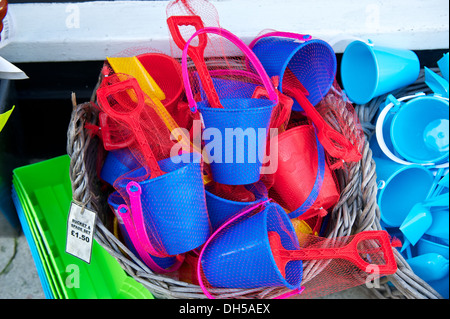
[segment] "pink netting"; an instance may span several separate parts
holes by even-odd
[[[335,79],[336,57],[327,42],[304,35],[268,30],[261,32],[249,46],[220,26],[217,10],[208,0],[178,0],[169,2],[166,13],[170,34],[171,56],[145,48],[134,48],[121,53],[117,57],[137,58],[126,60],[146,70],[148,83],[144,84],[134,75],[114,71],[109,59],[102,70],[104,78],[97,92],[100,115],[99,128],[88,127],[102,138],[104,148],[116,159],[103,165],[116,173],[111,176],[104,174],[102,178],[116,189],[129,214],[129,227],[122,232],[135,240],[133,245],[140,257],[160,273],[172,271],[172,278],[199,285],[209,297],[232,298],[244,290],[272,287],[272,292],[261,297],[284,297],[304,290],[302,297],[317,297],[359,285],[370,278],[394,272],[390,242],[380,237],[365,240],[357,248],[359,257],[382,270],[374,276],[352,260],[333,257],[323,261],[318,253],[312,259],[305,256],[285,262],[280,261],[283,255],[293,258],[291,251],[302,251],[341,248],[354,240],[353,236],[331,240],[317,236],[324,218],[339,200],[340,190],[334,174],[337,169],[346,169],[361,158],[364,135],[352,105],[346,98]],[[306,266],[316,266],[317,276],[303,283],[302,274]],[[226,133],[230,130],[243,133],[232,136],[232,144],[226,144]],[[154,90],[145,90],[154,80]],[[287,61],[283,52],[288,53],[291,60]],[[216,140],[218,131],[223,141]],[[154,265],[156,260],[166,266]]]
[[[267,288],[273,287],[275,293],[277,288],[283,287],[298,293],[303,290],[301,298],[315,298],[367,283],[384,275],[393,274],[397,269],[391,245],[397,245],[396,241],[392,241],[386,231],[366,231],[356,235],[330,239],[295,231],[286,214],[280,206],[266,201],[256,205],[250,205],[220,227],[203,246],[198,257],[198,281],[207,296],[211,298],[219,297],[215,288],[229,288],[229,297],[233,297],[240,289]],[[302,281],[302,271],[304,267],[310,267],[314,262],[318,270],[317,276],[307,282]],[[288,296],[285,290],[281,295]]]

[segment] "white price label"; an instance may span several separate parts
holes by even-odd
[[[96,213],[80,206],[72,202],[69,213],[67,224],[66,252],[88,263],[90,263],[92,251],[93,237],[96,219]]]

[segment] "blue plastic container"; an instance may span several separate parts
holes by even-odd
[[[449,52],[445,53],[441,59],[439,59],[437,63],[443,77],[445,79],[450,82],[449,77]]]
[[[248,218],[242,220],[217,234],[205,248],[202,259],[202,268],[208,282],[212,287],[233,288],[249,288],[286,286],[290,289],[299,288],[302,277],[302,261],[289,261],[286,266],[286,278],[283,277],[276,264],[269,244],[268,231],[275,231],[279,233],[283,247],[290,250],[300,249],[298,240],[291,222],[283,208],[276,203],[269,203],[262,211]]]
[[[100,174],[100,178],[111,185],[122,175],[130,171],[139,167],[140,165],[128,148],[119,149],[108,152],[108,153],[103,164],[102,169]]]
[[[126,204],[125,201],[117,191],[111,194],[108,198],[108,203],[116,216],[118,221],[119,230],[122,235],[126,245],[135,256],[140,257],[126,229],[119,212],[118,211],[119,205]],[[177,257],[160,257],[152,256],[149,254],[151,259],[160,267],[164,269],[167,269],[173,266],[177,261]],[[151,265],[146,265],[149,266],[151,269]]]
[[[449,152],[449,102],[433,96],[420,96],[402,104],[398,111],[394,116],[390,128],[390,138],[394,148],[402,157],[411,162],[420,164],[427,163],[437,163],[448,162]]]
[[[373,98],[406,86],[413,83],[418,78],[420,70],[420,63],[418,57],[413,51],[372,45],[362,41],[352,41],[346,48],[343,55],[341,63],[341,78],[345,92],[351,101],[357,104],[364,104],[368,102]]]
[[[377,183],[379,183],[379,187],[377,199],[381,215],[381,220],[389,227],[400,227],[411,209],[417,203],[423,201],[426,197],[432,186],[434,177],[430,170],[420,165],[402,165],[387,159],[373,157],[376,164]]]
[[[267,199],[267,193],[263,193],[258,190],[252,191],[255,196],[256,200],[251,202],[246,202],[234,201],[222,198],[212,193],[205,189],[206,201],[211,225],[214,231],[223,224],[227,220],[235,215],[243,209],[249,206],[255,205],[265,199]]]
[[[301,42],[295,39],[280,37],[272,37],[268,36],[258,40],[252,49],[263,65],[267,73],[270,77],[275,76],[279,76],[279,90],[283,93],[283,79],[286,69],[289,68],[309,93],[307,97],[312,105],[316,105],[329,91],[334,81],[336,73],[336,56],[331,46],[323,40],[317,39]],[[292,108],[295,111],[302,111],[301,107],[295,99]]]
[[[260,178],[260,170],[262,166],[271,115],[275,104],[272,100],[258,99],[221,99],[222,108],[211,108],[206,100],[197,103],[206,128],[203,133],[203,139],[212,139],[204,143],[213,178],[218,183],[229,185],[245,185],[257,182]]]
[[[140,197],[142,208],[142,217],[145,223],[147,233],[151,241],[168,255],[173,256],[195,249],[204,243],[211,233],[211,229],[207,209],[201,169],[200,154],[192,153],[179,155],[159,161],[160,168],[167,173],[155,178],[149,178],[138,182],[141,189]],[[144,168],[139,168],[122,176],[116,183],[117,189],[126,189],[129,180],[138,180],[147,173]],[[132,219],[136,220],[134,214]]]
[[[431,253],[436,253],[442,256],[448,260],[449,258],[449,246],[438,240],[438,238],[434,238],[430,236],[425,235],[420,239],[416,245],[417,247],[417,253],[420,255]],[[449,297],[449,273],[445,277],[438,280],[428,282],[429,285],[445,298],[448,299]]]

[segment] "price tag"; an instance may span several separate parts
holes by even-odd
[[[91,259],[93,240],[93,236],[97,214],[72,202],[69,213],[67,224],[66,253],[74,256],[84,261],[89,264]]]

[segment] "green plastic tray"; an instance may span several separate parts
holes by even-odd
[[[56,276],[57,270],[57,266],[54,261],[54,258],[50,258],[44,238],[41,235],[40,224],[35,222],[36,220],[31,212],[26,199],[24,199],[23,191],[21,187],[15,180],[13,175],[13,184],[16,195],[25,218],[25,222],[26,222],[31,234],[31,238],[27,238],[27,240],[32,240],[35,246],[45,275],[51,292],[54,298],[58,299],[69,298],[65,292],[61,287],[60,278]]]
[[[21,202],[27,215],[27,220],[33,225],[34,235],[41,249],[40,254],[46,262],[47,267],[46,272],[52,279],[56,297],[74,299],[126,299],[130,298],[153,299],[153,295],[141,284],[126,274],[117,261],[102,247],[95,241],[93,242],[91,263],[88,264],[65,252],[67,219],[72,197],[71,185],[69,175],[69,157],[65,155],[49,160],[18,168],[13,171],[13,182]]]

